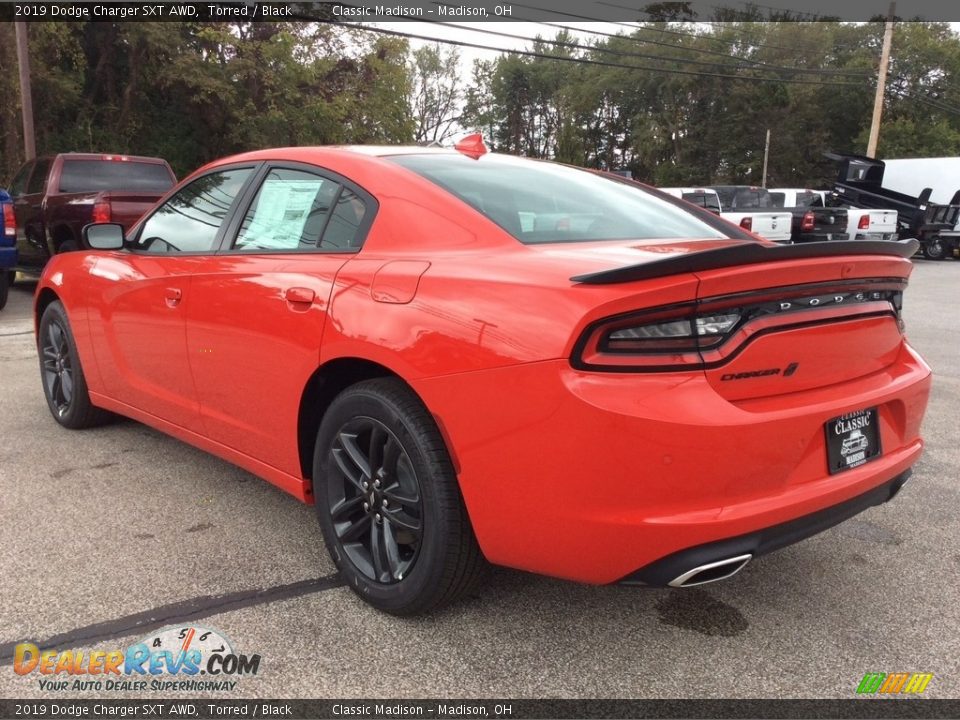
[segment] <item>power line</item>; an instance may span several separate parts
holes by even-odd
[[[460,40],[456,40],[354,24],[350,24],[349,27],[364,31],[454,45],[498,52],[578,64],[599,66],[630,70],[644,70],[657,73],[664,73],[747,81],[843,87],[863,87],[860,83],[797,79],[734,75],[686,70],[623,64],[590,59],[551,55],[525,50],[516,50],[491,46]],[[316,22],[334,24],[332,20],[308,18]],[[301,16],[297,19],[308,19]]]
[[[529,21],[538,24],[559,29],[616,39],[653,44],[671,49],[712,55],[736,60],[742,63],[747,63],[759,70],[775,70],[793,72],[801,72],[807,74],[815,74],[858,77],[866,77],[872,74],[856,71],[813,69],[804,69],[793,67],[774,65],[753,59],[714,51],[701,48],[690,47],[664,42],[638,38],[623,34],[616,34],[595,30],[582,29],[563,24],[544,21]],[[649,29],[635,26],[627,26],[637,30]],[[698,35],[687,35],[692,38],[698,38]]]
[[[551,40],[539,37],[533,37],[474,27],[467,25],[445,22],[437,22],[438,25],[462,29],[470,31],[509,38],[549,44],[560,47],[579,49],[624,57],[634,57],[646,59],[661,60],[677,63],[717,68],[735,69],[739,67],[728,63],[718,63],[640,53],[629,52],[559,40]]]
[[[655,28],[647,28],[622,22],[601,20],[594,17],[552,9],[548,10],[543,8],[522,3],[513,2],[512,6],[521,7],[540,12],[548,12],[590,22],[600,22],[625,27],[635,31],[646,29],[660,31]],[[760,66],[768,66],[768,63],[708,49],[679,46],[673,43],[669,43],[654,40],[634,38],[637,42],[643,42],[675,49],[680,49],[734,59]],[[580,29],[544,21],[531,21],[544,25],[557,27],[580,32]],[[830,74],[851,75],[856,74],[845,71],[839,71],[819,70],[823,74]],[[615,35],[598,31],[582,30],[584,32],[611,37],[625,37],[621,35]],[[675,31],[667,31],[663,31],[695,38],[701,36]],[[769,66],[781,69],[785,66]]]
[[[779,66],[730,55],[724,56],[763,66],[749,69],[761,70],[765,68],[772,70],[776,68],[782,72],[795,72],[801,74],[824,74],[853,77],[870,78],[872,82],[874,78],[873,72],[812,69],[804,69],[793,67]],[[621,34],[613,34],[600,31],[583,29],[557,23],[541,21],[529,21],[540,25],[612,38],[623,39],[633,39],[628,36]],[[709,35],[671,31],[632,25],[620,22],[610,23],[620,25],[637,30],[651,30],[659,32],[668,32],[693,38],[709,38]],[[697,49],[666,43],[654,43],[656,44],[683,50],[699,51]],[[567,13],[560,13],[595,22],[606,22],[595,18]],[[837,43],[836,47],[861,49],[863,47]],[[946,89],[960,92],[958,88],[945,82]],[[960,112],[946,106],[939,107],[948,112]],[[513,4],[534,9],[541,9],[519,3]],[[726,64],[717,63],[716,66],[722,67]],[[602,3],[600,4],[613,5],[610,3]],[[754,43],[760,47],[761,43]],[[786,47],[778,49],[788,50]],[[929,94],[922,97],[929,98]],[[901,76],[897,79],[904,80]],[[616,5],[614,7],[626,7]],[[641,42],[652,42],[644,40]],[[696,64],[705,64],[701,62]]]
[[[526,36],[506,32],[473,27],[466,25],[446,22],[428,21],[421,21],[480,33],[535,42],[547,43],[560,47],[580,49],[623,57],[635,57],[647,59],[660,60],[683,64],[687,64],[732,70],[742,68],[744,65],[735,66],[729,63],[716,63],[658,55],[621,51],[603,47],[583,45],[579,43]],[[756,70],[784,72],[796,74],[819,74],[829,72],[818,69],[809,69],[789,67],[769,66],[761,68],[752,67],[748,69]],[[867,77],[868,73],[856,73],[856,77]]]
[[[713,37],[706,35],[694,35],[682,31],[646,26],[637,28],[659,33],[684,36],[702,37],[707,40],[724,44],[734,45],[742,40],[729,40]],[[784,50],[790,52],[796,49],[756,42],[750,42],[755,46],[773,49]],[[704,24],[708,24],[712,26],[719,25],[732,25],[732,22],[695,20],[690,20],[689,22]],[[635,11],[636,8],[614,3],[598,1],[598,4],[616,8]],[[736,30],[741,33],[753,37],[750,33],[737,29]]]
[[[909,100],[915,100],[932,107],[954,115],[960,115],[960,108],[944,103],[938,100],[933,99],[926,95],[919,94],[890,85],[888,85],[887,91],[898,95],[902,98]]]

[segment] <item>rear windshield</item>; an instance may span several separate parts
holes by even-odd
[[[775,202],[769,191],[761,188],[720,186],[715,188],[724,207],[730,210],[747,209],[765,209],[783,207],[783,197],[781,196],[779,206]]]
[[[156,193],[162,193],[171,188],[175,182],[167,169],[163,164],[132,161],[99,160],[91,159],[68,159],[63,162],[60,181],[60,192],[67,193],[105,191],[140,191]]]
[[[710,193],[682,193],[682,199],[704,208],[720,212],[720,207],[717,195]]]
[[[797,192],[795,195],[796,207],[822,207],[822,198],[819,193],[809,192]],[[784,208],[786,201],[786,195],[782,192],[769,192],[774,207],[779,208]]]
[[[524,243],[541,243],[629,239],[675,238],[715,238],[724,236],[691,213],[640,188],[585,171],[560,165],[498,155],[486,155],[477,160],[459,155],[413,155],[393,156],[388,159],[428,179],[464,201]]]

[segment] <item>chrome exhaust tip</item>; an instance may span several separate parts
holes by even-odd
[[[709,583],[729,578],[736,574],[746,566],[752,558],[753,554],[745,554],[697,566],[683,573],[667,584],[671,587],[690,587]]]

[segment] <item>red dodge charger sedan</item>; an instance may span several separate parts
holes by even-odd
[[[917,242],[850,241],[781,246],[768,243],[708,213],[643,186],[563,165],[486,153],[478,141],[448,149],[388,147],[286,148],[254,152],[213,162],[182,182],[125,234],[116,224],[87,225],[84,251],[55,256],[38,287],[34,309],[43,386],[53,418],[68,428],[86,428],[118,412],[238,464],[315,507],[326,544],[344,579],[366,602],[395,615],[426,612],[470,592],[488,562],[583,582],[682,587],[727,578],[757,556],[806,537],[896,495],[922,451],[920,427],[930,389],[930,369],[904,339],[900,307]]]

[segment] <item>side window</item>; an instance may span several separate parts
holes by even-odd
[[[305,171],[280,168],[270,170],[245,216],[233,246],[233,250],[251,252],[267,252],[281,250],[309,250],[316,249],[329,219],[340,185],[334,181]]]
[[[47,176],[50,166],[50,159],[41,159],[36,161],[34,168],[27,185],[26,194],[34,194],[43,193],[46,185]]]
[[[366,206],[362,199],[349,189],[344,187],[337,201],[329,222],[320,243],[320,248],[327,249],[352,250],[360,247],[361,241],[359,230],[366,214]]]
[[[216,250],[218,233],[244,183],[252,172],[252,168],[240,168],[211,173],[199,178],[182,189],[161,206],[145,223],[133,248],[134,250],[159,253],[194,252],[211,252]]]
[[[26,183],[34,164],[33,162],[28,162],[21,168],[12,181],[10,189],[10,195],[14,198],[25,193]]]

